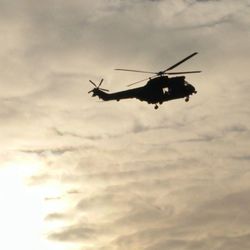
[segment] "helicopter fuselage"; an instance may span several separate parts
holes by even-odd
[[[122,99],[135,98],[141,101],[145,101],[150,104],[161,104],[164,102],[176,99],[182,98],[186,98],[186,101],[188,101],[190,95],[197,93],[194,87],[190,84],[185,81],[185,77],[181,76],[170,78],[166,76],[158,76],[160,77],[153,78],[148,81],[146,85],[128,90],[118,92],[110,93],[106,93],[98,89],[93,90],[93,96],[97,96],[101,99],[105,101],[117,100],[118,101]]]
[[[183,98],[187,98],[191,95],[197,92],[193,86],[187,82],[185,81],[185,77],[183,76],[174,77],[170,78],[166,76],[160,76],[149,80],[145,86],[141,87],[141,101],[145,101],[152,104],[162,103],[168,101],[175,99]]]

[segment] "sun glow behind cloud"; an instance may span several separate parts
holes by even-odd
[[[60,195],[60,188],[55,185],[48,185],[31,187],[27,185],[27,180],[45,166],[41,162],[37,157],[31,157],[24,159],[19,157],[2,164],[0,174],[0,202],[1,206],[0,213],[0,224],[1,246],[6,249],[24,249],[28,250],[39,249],[66,249],[58,244],[54,244],[46,239],[46,233],[49,228],[47,226],[44,222],[44,219],[48,213],[57,209],[65,209],[65,206],[60,203],[49,206],[45,206],[45,198],[48,196],[55,196]],[[50,223],[50,230],[53,226],[53,223]]]

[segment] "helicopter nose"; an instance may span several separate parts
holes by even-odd
[[[196,94],[197,92],[194,87],[195,86],[190,85],[189,88],[190,94],[194,94],[192,93]]]
[[[193,87],[193,91],[192,91],[195,95],[197,93],[196,89],[192,86]]]

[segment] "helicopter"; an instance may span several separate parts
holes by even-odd
[[[144,86],[117,92],[107,93],[109,90],[102,88],[103,78],[98,85],[91,80],[89,80],[91,84],[95,87],[87,93],[92,93],[92,97],[97,96],[104,101],[109,101],[114,100],[119,101],[125,99],[135,98],[141,101],[145,101],[149,104],[155,104],[154,108],[157,109],[164,102],[182,98],[185,98],[185,101],[188,102],[191,95],[196,94],[197,92],[194,86],[187,82],[184,75],[194,73],[199,73],[202,71],[194,71],[172,72],[168,72],[197,54],[199,52],[195,52],[180,61],[162,71],[157,72],[147,71],[128,69],[123,69],[119,68],[114,70],[131,72],[152,74],[153,76],[133,83],[128,85],[129,86],[148,80]],[[182,75],[180,76],[168,77],[168,75]]]

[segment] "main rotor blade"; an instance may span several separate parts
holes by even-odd
[[[142,73],[156,74],[157,74],[157,72],[145,71],[138,70],[124,69],[116,69],[114,70],[125,71],[133,72]]]
[[[141,82],[148,80],[150,78],[145,78],[145,79],[132,83],[126,86],[128,86],[128,87]]]
[[[172,75],[185,74],[198,73],[203,72],[201,71],[186,71],[182,72],[168,72],[170,73],[166,72],[165,74]]]
[[[165,74],[165,72],[173,69],[184,62],[197,54],[199,53],[197,52],[195,52],[193,53],[180,61],[172,66],[163,71]]]
[[[98,86],[91,80],[88,81],[91,83],[96,87]]]

